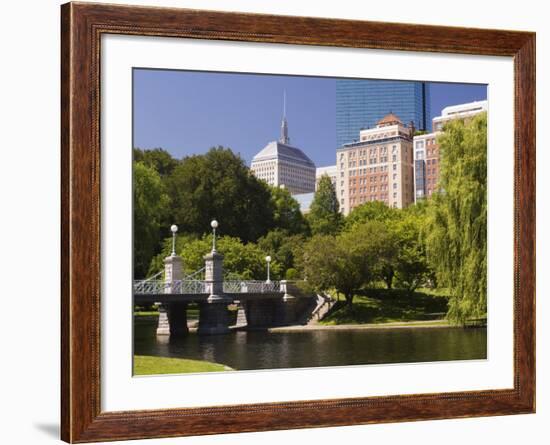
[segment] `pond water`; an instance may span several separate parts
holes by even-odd
[[[146,355],[204,360],[220,363],[239,370],[311,367],[349,365],[417,362],[480,359],[487,359],[487,335],[486,328],[404,328],[361,330],[315,330],[291,332],[241,331],[225,335],[209,336],[199,336],[193,333],[181,338],[156,337],[156,317],[141,317],[136,322],[134,334],[134,353],[138,355]]]

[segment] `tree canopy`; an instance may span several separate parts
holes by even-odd
[[[297,273],[296,269],[296,260],[300,255],[306,239],[304,235],[300,234],[291,234],[284,230],[280,229],[276,229],[271,231],[263,237],[258,240],[258,246],[266,255],[270,255],[274,260],[272,264],[275,278],[277,276],[288,279],[295,278]],[[288,271],[292,269],[289,277]]]
[[[168,212],[169,198],[159,175],[154,169],[147,166],[142,162],[135,162],[134,168],[134,277],[139,278],[144,277],[148,270],[151,259],[157,252],[161,237],[161,222]]]
[[[287,189],[271,186],[255,177],[242,159],[229,148],[215,147],[204,154],[175,159],[163,149],[134,150],[134,273],[137,278],[163,270],[163,258],[171,252],[170,223],[179,225],[176,250],[183,258],[185,272],[190,273],[203,267],[205,254],[211,250],[211,219],[219,219],[218,249],[224,256],[224,269],[229,276],[245,279],[264,279],[266,275],[265,255],[271,255],[271,276],[275,279],[306,279],[310,290],[325,291],[335,289],[344,296],[350,308],[354,295],[366,287],[394,286],[411,292],[422,286],[441,286],[450,289],[448,319],[455,323],[486,316],[487,256],[487,148],[486,113],[467,120],[455,120],[447,123],[438,138],[440,150],[440,177],[436,192],[431,198],[403,209],[394,209],[379,201],[371,201],[356,207],[346,218],[340,211],[336,190],[328,175],[321,176],[308,214],[304,217],[297,202]]]
[[[341,228],[343,217],[339,210],[339,203],[336,195],[336,191],[329,176],[325,174],[320,179],[307,217],[313,234],[333,234],[338,233]]]
[[[354,208],[346,218],[345,223],[346,228],[350,228],[355,224],[359,223],[360,224],[369,221],[378,221],[386,223],[397,219],[400,215],[400,210],[392,208],[383,202],[379,201],[369,201]]]
[[[147,166],[157,171],[161,177],[166,177],[172,173],[178,164],[178,161],[171,156],[167,151],[161,148],[157,148],[149,150],[143,150],[136,148],[134,150],[134,162],[141,162]]]
[[[355,227],[353,230],[343,232],[337,236],[331,235],[315,235],[305,245],[301,259],[301,266],[305,277],[311,286],[318,291],[325,291],[333,288],[343,294],[349,307],[352,306],[354,294],[363,287],[372,282],[376,278],[380,260],[389,254],[388,249],[392,248],[387,243],[387,232],[383,223],[376,221],[370,221]]]
[[[273,226],[290,234],[296,234],[308,232],[309,228],[305,218],[301,212],[299,203],[295,200],[287,189],[279,187],[271,187],[271,203],[273,207]]]
[[[452,322],[463,323],[467,318],[486,316],[487,268],[487,114],[482,113],[467,121],[457,120],[447,123],[438,139],[441,153],[441,166],[439,186],[442,192],[433,197],[430,207],[427,234],[427,252],[429,260],[436,272],[438,281],[449,288],[451,292],[448,317]]]
[[[274,204],[269,186],[251,173],[243,160],[229,149],[220,147],[210,149],[205,155],[196,155],[185,158],[178,164],[167,180],[167,188],[172,199],[172,218],[180,227],[182,231],[198,234],[202,234],[210,231],[210,220],[220,218],[220,234],[239,237],[244,242],[255,241],[274,226]]]

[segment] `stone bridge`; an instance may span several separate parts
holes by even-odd
[[[164,280],[134,280],[134,304],[155,303],[159,304],[159,320],[156,335],[182,336],[188,334],[187,307],[189,303],[197,303],[199,308],[198,335],[223,334],[230,332],[230,314],[227,307],[232,303],[238,306],[237,325],[252,329],[257,329],[295,324],[299,324],[307,313],[315,309],[317,298],[313,295],[304,295],[296,284],[288,281],[272,281],[268,279],[264,281],[224,280],[223,271],[223,256],[216,251],[214,244],[211,252],[204,256],[205,267],[198,272],[204,272],[204,279],[197,277],[197,273],[187,277],[183,276],[182,259],[173,252],[171,256],[165,258]]]

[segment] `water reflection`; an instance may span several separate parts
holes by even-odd
[[[467,329],[455,328],[432,328],[422,329],[404,328],[373,330],[331,330],[284,333],[252,332],[236,332],[228,335],[212,336],[199,336],[194,333],[179,339],[157,338],[155,334],[156,319],[139,320],[135,328],[135,353],[139,355],[147,355],[188,358],[221,363],[240,370],[372,364],[475,359],[486,359],[486,328]]]

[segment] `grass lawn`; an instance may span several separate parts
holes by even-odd
[[[203,372],[212,372],[229,371],[233,369],[222,364],[205,361],[175,358],[148,356],[142,356],[136,355],[134,358],[134,375],[172,374]]]
[[[134,311],[134,316],[143,317],[159,316],[159,312],[157,311]]]
[[[444,318],[447,311],[448,298],[443,290],[419,289],[412,293],[399,289],[368,289],[354,296],[352,309],[348,308],[342,297],[320,324],[327,325],[355,324],[374,323],[387,323],[421,321],[440,320]]]

